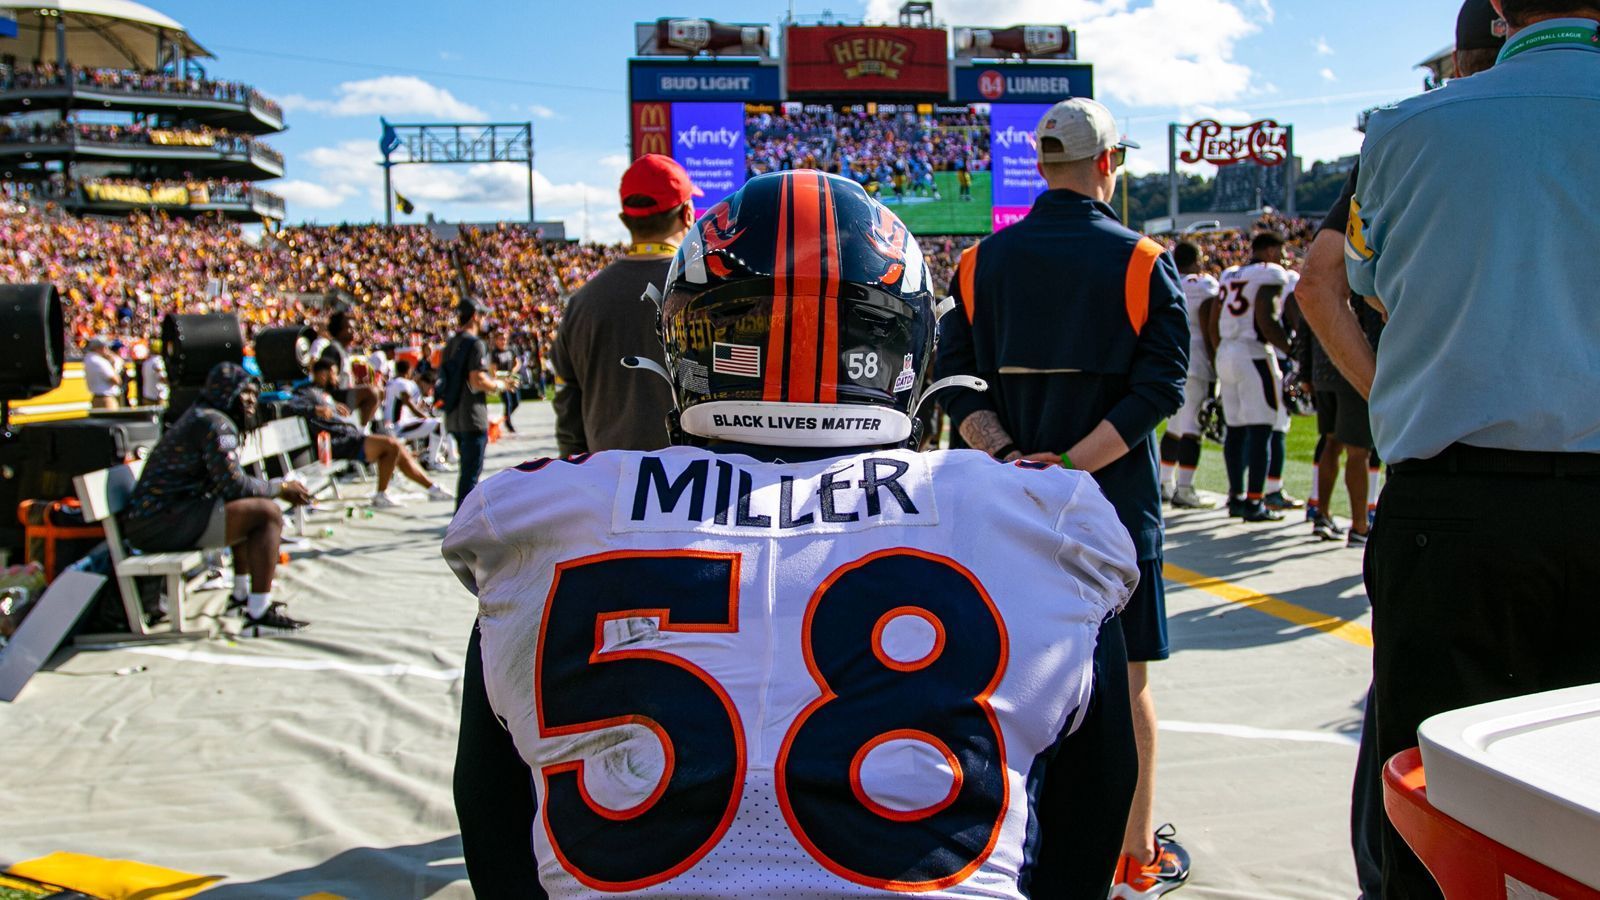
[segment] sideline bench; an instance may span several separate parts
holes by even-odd
[[[186,572],[203,564],[203,550],[128,555],[115,518],[126,506],[145,464],[142,459],[125,464],[76,476],[74,484],[86,521],[102,523],[116,583],[130,631],[127,635],[83,635],[78,640],[84,643],[101,643],[114,641],[187,640],[209,638],[212,633],[209,629],[190,630],[185,627]],[[165,627],[146,625],[135,577],[162,577],[165,581],[169,621]]]
[[[208,639],[214,632],[210,629],[187,629],[187,574],[204,566],[206,552],[223,548],[211,547],[164,553],[128,554],[115,518],[124,509],[146,463],[140,460],[78,476],[73,482],[87,521],[102,524],[116,582],[130,634],[80,636],[81,643]],[[337,486],[327,466],[319,461],[297,469],[293,464],[292,455],[313,445],[305,421],[297,416],[269,422],[245,436],[239,449],[239,465],[264,477],[267,460],[275,460],[283,472],[299,474],[314,494],[331,490],[337,500]],[[161,577],[165,582],[169,624],[165,626],[146,626],[136,582],[137,577]],[[305,508],[294,508],[297,533],[305,534]]]

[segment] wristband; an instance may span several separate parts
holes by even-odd
[[[1013,443],[1008,443],[991,454],[996,460],[1003,461],[1011,454],[1018,451],[1017,446]]]
[[[1067,452],[1063,452],[1060,456],[1061,465],[1066,469],[1075,471],[1076,467],[1072,462]]]

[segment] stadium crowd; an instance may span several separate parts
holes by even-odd
[[[53,63],[42,63],[32,68],[0,70],[0,90],[34,90],[69,85],[83,89],[148,94],[178,95],[202,99],[246,103],[260,107],[274,116],[281,117],[282,111],[280,105],[245,84],[161,73],[75,66],[65,70]]]
[[[254,138],[204,126],[186,125],[179,128],[153,128],[139,124],[115,124],[62,121],[50,123],[36,121],[30,124],[16,125],[0,122],[0,144],[37,144],[84,143],[157,146],[202,147],[229,154],[245,154],[258,153],[279,165],[283,164],[283,156],[277,150]]]
[[[979,171],[990,168],[990,150],[986,117],[972,112],[923,114],[904,112],[869,112],[864,109],[808,108],[791,114],[753,113],[746,120],[749,175],[799,168],[815,168],[849,177],[864,185],[909,179],[912,188],[931,184],[933,172],[958,170]]]
[[[97,334],[127,342],[150,336],[167,312],[233,311],[250,329],[324,319],[324,297],[343,295],[360,311],[370,341],[377,344],[420,336],[437,341],[451,333],[453,310],[465,295],[480,299],[490,311],[488,327],[509,323],[532,337],[547,339],[555,323],[561,301],[620,251],[616,247],[549,242],[513,225],[487,230],[463,229],[458,239],[446,240],[427,227],[330,226],[289,228],[252,237],[240,226],[208,218],[188,219],[140,213],[121,219],[66,218],[22,203],[0,213],[0,282],[52,281],[61,289],[70,309],[70,334],[78,344]]]

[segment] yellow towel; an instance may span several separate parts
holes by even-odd
[[[103,900],[184,900],[202,891],[224,877],[193,874],[127,860],[111,860],[65,852],[56,852],[47,856],[13,865],[8,873],[72,889]]]

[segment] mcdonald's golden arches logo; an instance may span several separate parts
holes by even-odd
[[[663,102],[634,103],[633,149],[635,157],[650,153],[671,155],[671,104]]]

